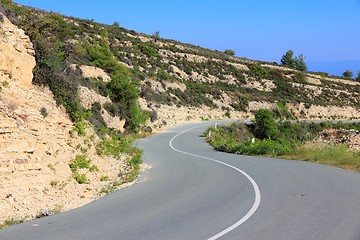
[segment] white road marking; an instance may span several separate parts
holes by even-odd
[[[179,150],[174,147],[173,147],[172,143],[174,139],[183,134],[196,128],[202,127],[204,125],[202,125],[185,130],[179,133],[172,138],[169,143],[170,147],[175,151],[180,153],[196,157],[208,160],[219,163],[235,170],[245,176],[251,183],[253,187],[255,194],[255,200],[253,205],[249,212],[238,221],[224,230],[209,238],[206,240],[215,240],[221,237],[230,232],[241,225],[245,222],[255,213],[259,206],[261,201],[261,196],[259,188],[257,184],[253,178],[245,172],[242,170],[236,167],[218,160],[198,155],[182,151]]]

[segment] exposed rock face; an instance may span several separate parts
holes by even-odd
[[[188,76],[185,72],[181,70],[177,67],[173,65],[170,65],[168,70],[170,73],[175,75],[183,79],[187,78]]]
[[[91,66],[81,65],[80,68],[84,77],[87,78],[101,78],[104,82],[108,82],[110,81],[110,77],[103,69]]]
[[[25,34],[23,30],[19,29],[15,26],[4,16],[4,22],[0,24],[0,75],[7,75],[13,80],[21,81],[22,85],[27,87],[31,87],[32,80],[33,76],[32,71],[36,64],[34,56],[34,51],[32,43],[30,41],[29,37]]]
[[[100,157],[96,154],[95,145],[98,139],[88,128],[89,134],[85,137],[71,136],[73,125],[63,108],[58,107],[49,89],[32,85],[32,70],[35,65],[34,53],[29,39],[24,32],[13,25],[4,16],[4,23],[0,25],[0,32],[4,34],[0,35],[0,222],[11,219],[22,219],[33,218],[43,212],[54,212],[67,210],[84,205],[99,197],[100,190],[112,181],[121,181],[118,174],[129,172],[129,166],[124,159],[107,158]],[[96,172],[84,171],[88,179],[88,184],[80,184],[76,182],[69,167],[69,162],[77,156],[87,154],[92,165],[96,165],[100,171]],[[98,97],[97,101],[107,102],[109,99]],[[100,181],[101,176],[107,176],[107,181]]]
[[[97,102],[101,104],[102,105],[106,103],[111,103],[111,101],[109,97],[105,97],[98,94],[94,91],[89,89],[89,88],[81,86],[79,86],[78,89],[79,96],[80,100],[80,104],[84,107],[88,109],[91,109],[92,105]]]
[[[347,106],[348,107],[326,106],[322,106],[312,105],[308,107],[303,103],[299,103],[301,104],[288,104],[289,108],[291,111],[295,116],[296,117],[300,119],[358,119],[360,118],[360,114],[359,110],[353,107]]]
[[[334,129],[323,130],[319,135],[319,136],[315,141],[326,143],[335,144],[345,144],[349,146],[352,149],[360,150],[360,131],[354,130]]]
[[[101,115],[103,118],[106,124],[109,129],[118,130],[121,132],[124,132],[125,130],[124,126],[125,126],[126,121],[117,116],[112,116],[104,109],[102,109]]]

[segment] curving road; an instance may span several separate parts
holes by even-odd
[[[142,174],[140,180],[147,180],[107,196],[102,199],[78,209],[14,226],[0,231],[0,240],[36,240],[49,239],[53,240],[130,239],[140,240],[145,239],[256,239],[317,240],[326,239],[331,240],[360,239],[360,174],[325,166],[303,162],[234,155],[214,151],[201,137],[202,133],[211,122],[178,127],[141,140],[137,144],[145,150],[144,161],[153,168]]]

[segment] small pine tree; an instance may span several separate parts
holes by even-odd
[[[360,82],[360,70],[358,70],[358,74],[356,78],[355,79],[355,80]]]
[[[299,56],[295,58],[295,61],[296,69],[300,71],[305,72],[307,71],[307,67],[305,63],[305,59],[304,61],[305,57],[301,54]]]
[[[296,69],[300,71],[306,72],[307,71],[307,67],[305,63],[305,58],[301,53],[298,57],[294,57],[294,52],[291,50],[289,50],[282,56],[281,63],[286,66],[292,68]]]
[[[288,67],[293,68],[295,67],[295,63],[294,56],[293,58],[294,52],[291,50],[290,50],[286,52],[285,55],[282,56],[281,61],[282,64]]]

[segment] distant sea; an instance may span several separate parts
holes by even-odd
[[[349,70],[353,72],[353,78],[357,77],[358,73],[359,70],[360,72],[360,60],[350,60],[348,61],[306,61],[307,67],[308,67],[308,71],[317,72],[325,72],[331,75],[336,76],[342,76],[345,71]]]

